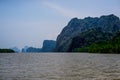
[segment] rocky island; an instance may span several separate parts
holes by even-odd
[[[87,17],[83,19],[73,18],[68,24],[62,31],[58,36],[57,38],[55,50],[57,52],[88,52],[105,53],[119,53],[120,51],[120,35],[119,37],[120,31],[120,21],[119,17],[118,17],[113,14],[109,15],[104,15],[100,17]]]

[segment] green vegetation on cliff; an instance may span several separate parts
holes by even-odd
[[[113,33],[101,31],[103,30],[100,28],[93,28],[95,29],[91,29],[85,32],[84,32],[73,38],[69,48],[68,51],[69,52],[73,51],[75,48],[79,48],[90,45],[94,43],[108,41],[112,39],[114,35]],[[86,49],[85,50],[86,52]]]
[[[72,51],[75,52],[84,52],[97,53],[120,53],[120,36],[119,35],[120,33],[118,33],[114,38],[108,41],[105,41],[94,43],[90,45],[81,47],[82,48],[76,48]]]

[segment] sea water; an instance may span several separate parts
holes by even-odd
[[[2,53],[1,55],[0,53],[0,80],[120,80],[120,55],[118,54],[101,54],[83,53],[39,53],[33,54],[35,53],[25,54],[21,54],[23,53],[18,54],[12,53],[14,54],[6,54]]]

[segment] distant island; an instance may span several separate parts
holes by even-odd
[[[96,17],[92,18],[93,17],[87,17],[83,19],[73,18],[68,24],[62,31],[58,36],[56,42],[56,46],[54,50],[57,52],[83,52],[100,53],[120,53],[120,21],[119,17],[118,17],[113,14],[109,15],[105,15],[100,17],[101,18]]]
[[[38,48],[25,46],[26,47],[22,48],[22,52],[25,53],[32,53],[36,52],[34,53],[45,52],[53,52],[56,45],[56,41],[52,40],[45,40],[44,39],[42,48]]]
[[[15,51],[11,49],[0,49],[0,53],[14,53]]]
[[[111,15],[104,15],[100,17],[87,17],[83,19],[74,18],[70,20],[70,21],[66,27],[64,27],[60,34],[57,37],[56,41],[52,40],[45,40],[44,39],[42,48],[29,47],[25,46],[22,50],[23,53],[46,52],[81,52],[98,53],[120,53],[120,21],[119,17],[118,17],[113,14],[109,14]],[[15,47],[11,49],[15,51],[16,52],[20,52],[18,51],[20,50]],[[5,53],[5,50],[4,51]]]

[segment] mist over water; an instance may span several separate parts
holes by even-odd
[[[64,53],[58,54],[59,53],[54,53],[48,54],[50,53],[43,54],[39,54],[35,53],[37,54],[0,54],[0,80],[115,80],[120,79],[120,55],[118,54],[94,54],[72,53],[68,54]]]

